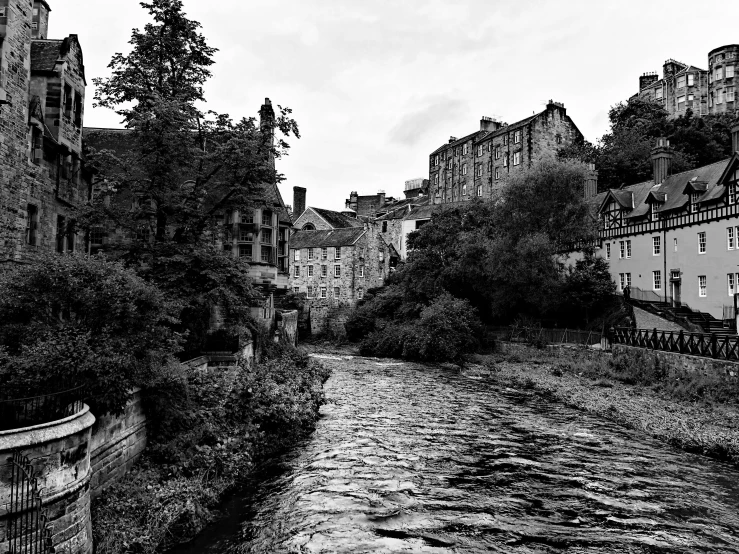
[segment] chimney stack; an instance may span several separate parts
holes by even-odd
[[[275,114],[271,102],[269,98],[265,98],[265,102],[260,109],[260,130],[269,148],[268,157],[269,166],[273,169],[275,168],[275,162],[273,149],[274,143],[274,128]]]
[[[640,92],[652,84],[658,81],[659,77],[656,72],[650,72],[642,74],[639,79],[639,90]]]
[[[306,206],[306,188],[297,186],[293,186],[293,204],[294,210],[293,214],[296,218],[300,217],[305,210]]]
[[[731,128],[732,146],[732,152],[739,152],[739,119],[736,119],[733,124]]]
[[[663,137],[658,139],[657,146],[651,150],[651,155],[653,170],[654,184],[661,184],[671,173],[672,167],[671,167],[674,156],[674,152],[669,144],[669,140]]]
[[[358,213],[358,194],[355,190],[350,193],[350,198],[345,201],[345,207],[354,211]]]

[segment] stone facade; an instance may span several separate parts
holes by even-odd
[[[488,118],[482,118],[479,131],[459,139],[451,136],[449,143],[435,150],[429,157],[429,192],[433,204],[467,201],[477,198],[491,199],[496,196],[509,175],[522,171],[543,158],[554,158],[558,149],[582,140],[583,136],[566,112],[563,104],[550,101],[544,111],[510,125],[501,123]]]
[[[690,109],[696,117],[712,114],[727,113],[735,113],[737,109],[736,72],[739,67],[739,45],[733,44],[719,47],[708,52],[708,70],[670,59],[664,62],[662,79],[654,72],[643,74],[639,79],[639,91],[636,96],[642,99],[653,101],[663,106],[671,118],[682,116]]]
[[[308,206],[294,222],[294,228],[301,230],[325,230],[341,228],[362,227],[362,222],[356,219],[356,212],[349,210],[342,212],[337,212]]]
[[[85,237],[75,231],[75,207],[88,199],[88,180],[82,163],[81,148],[84,98],[86,86],[82,50],[75,34],[61,40],[49,40],[45,38],[48,27],[48,6],[44,1],[5,0],[0,6],[0,49],[0,261],[27,259],[40,250],[53,250],[64,252],[86,248]]]

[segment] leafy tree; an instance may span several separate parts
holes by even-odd
[[[587,253],[584,258],[577,261],[574,267],[570,267],[565,279],[563,295],[566,299],[566,304],[577,309],[587,324],[592,313],[596,313],[606,306],[616,292],[616,286],[611,277],[608,263],[604,259]]]
[[[88,401],[99,416],[108,411],[122,412],[132,386],[144,386],[174,362],[173,354],[179,349],[181,337],[172,330],[177,321],[175,308],[162,293],[119,263],[96,257],[90,258],[79,255],[61,256],[48,254],[36,264],[16,266],[0,274],[0,343],[6,350],[0,362],[0,389],[14,395],[28,396],[29,391],[39,394],[57,392],[61,386],[84,386]]]
[[[183,14],[181,0],[153,0],[141,3],[153,19],[143,30],[133,29],[128,54],[115,53],[110,63],[111,76],[96,79],[95,105],[115,110],[128,132],[107,148],[88,148],[88,163],[96,177],[94,202],[80,218],[82,228],[105,227],[115,238],[107,249],[180,301],[184,325],[190,332],[189,351],[201,345],[212,309],[217,305],[227,312],[227,321],[237,330],[246,324],[248,306],[258,295],[247,278],[247,264],[241,260],[216,254],[213,245],[215,237],[230,230],[215,214],[225,201],[230,209],[253,209],[255,202],[263,202],[267,186],[283,178],[275,171],[274,159],[286,154],[289,146],[285,138],[300,134],[288,108],[264,109],[258,122],[254,117],[234,120],[227,115],[201,109],[206,100],[203,87],[211,75],[215,51],[200,31],[200,24]]]

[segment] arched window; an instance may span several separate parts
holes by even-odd
[[[314,230],[316,229],[313,223],[305,223],[307,224],[303,225],[302,230]]]

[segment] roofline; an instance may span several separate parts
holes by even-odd
[[[715,53],[726,48],[739,48],[739,44],[728,44],[716,48],[710,51],[709,50],[708,56],[710,56]]]

